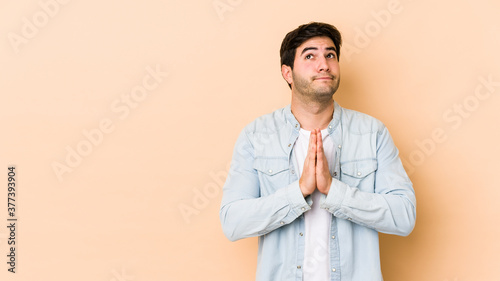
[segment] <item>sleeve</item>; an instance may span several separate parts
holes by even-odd
[[[235,146],[228,176],[223,188],[223,195],[220,210],[220,219],[225,236],[231,241],[235,241],[243,238],[264,235],[278,228],[291,223],[303,213],[311,209],[310,206],[301,193],[298,181],[296,181],[277,189],[275,193],[265,196],[260,196],[260,185],[258,171],[253,168],[253,164],[255,157],[253,147],[244,129],[238,139]]]
[[[406,236],[410,234],[414,227],[416,219],[416,199],[412,184],[405,171],[398,155],[398,151],[385,125],[382,130],[377,134],[377,170],[375,171],[374,192],[364,192],[355,187],[350,186],[345,183],[334,178],[329,193],[321,204],[322,208],[326,209],[335,216],[342,219],[346,219],[355,223],[378,231],[384,233]]]

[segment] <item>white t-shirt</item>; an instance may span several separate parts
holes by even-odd
[[[332,214],[319,206],[321,194],[317,189],[311,194],[313,203],[310,210],[304,213],[305,223],[305,255],[303,267],[303,281],[319,281],[330,280],[330,260],[329,241],[331,221]],[[302,172],[309,144],[310,132],[300,128],[299,136],[295,144],[294,150],[296,165],[299,171],[299,179]],[[328,135],[327,129],[321,131],[322,135],[324,152],[327,159],[334,159],[335,153],[334,147],[332,139]],[[328,160],[330,168],[332,164],[332,160]]]

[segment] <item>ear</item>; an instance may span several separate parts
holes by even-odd
[[[281,68],[282,75],[285,80],[286,80],[288,84],[292,84],[293,82],[292,71],[291,67],[283,64]]]

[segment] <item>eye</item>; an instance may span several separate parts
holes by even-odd
[[[309,54],[305,56],[305,59],[311,59],[313,57],[312,54]]]
[[[329,53],[327,56],[327,58],[336,58],[336,54],[334,53]]]

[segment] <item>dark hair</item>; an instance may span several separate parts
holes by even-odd
[[[303,43],[308,40],[314,37],[318,37],[322,36],[329,37],[333,42],[335,46],[338,60],[340,57],[340,49],[342,42],[341,35],[337,28],[329,24],[318,22],[312,22],[310,23],[301,25],[297,28],[286,35],[282,42],[280,50],[281,65],[285,65],[290,66],[293,70],[293,66],[296,53],[296,49]]]

